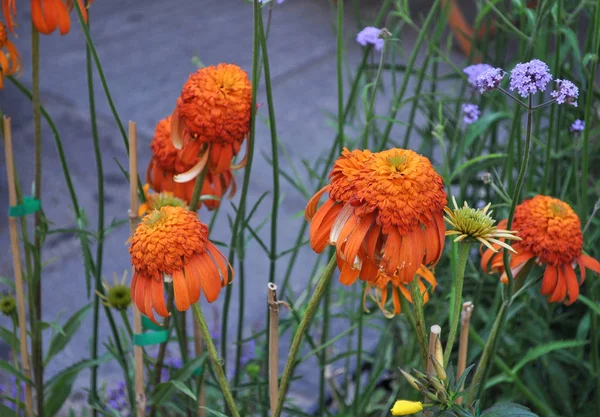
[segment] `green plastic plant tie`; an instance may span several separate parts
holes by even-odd
[[[156,324],[151,321],[148,317],[144,316],[142,316],[142,328],[145,330],[159,331],[163,331],[164,329],[163,327]]]
[[[134,345],[139,346],[144,346],[164,343],[168,340],[169,336],[167,329],[160,331],[155,331],[147,333],[138,334],[134,334],[133,341]]]
[[[40,201],[32,197],[28,196],[24,196],[22,204],[9,207],[9,217],[22,217],[27,215],[32,214],[41,210],[41,205]]]

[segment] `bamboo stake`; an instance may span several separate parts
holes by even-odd
[[[468,339],[470,320],[474,306],[472,302],[468,301],[463,303],[461,315],[461,329],[459,343],[459,349],[457,371],[457,378],[459,378],[464,372],[466,368],[468,345]],[[459,397],[457,400],[457,404],[462,404],[463,397]],[[462,386],[458,388],[459,392],[464,388]]]
[[[9,216],[9,224],[12,256],[15,279],[17,302],[17,311],[20,335],[21,362],[25,376],[31,379],[32,375],[28,353],[25,302],[20,254],[18,241],[17,218]],[[17,205],[15,177],[10,118],[4,115],[4,127],[5,153],[9,194],[9,203],[12,207]],[[25,386],[25,399],[26,413],[27,417],[33,417],[33,398],[31,385],[27,383]]]
[[[278,342],[279,312],[279,304],[277,298],[277,285],[271,282],[268,285],[269,325],[269,395],[270,399],[271,415],[275,414],[277,404],[278,388],[278,352],[279,346]]]
[[[199,378],[199,391],[198,398],[197,417],[205,417],[206,413],[204,407],[206,406],[205,385],[205,380],[203,372]],[[196,358],[197,357],[200,357],[203,353],[202,335],[201,334],[198,322],[194,319],[193,322],[194,344]]]
[[[428,354],[427,371],[428,374],[433,375],[435,374],[435,370],[431,357],[436,357],[436,343],[439,339],[441,332],[441,327],[438,325],[432,325],[430,329],[429,348]]]
[[[138,210],[137,177],[138,168],[137,159],[137,146],[136,123],[130,120],[129,125],[129,165],[130,187],[130,207],[129,212],[130,232],[130,236],[133,237],[137,226],[138,218]],[[143,353],[143,348],[140,346],[134,346],[135,370],[135,383],[136,397],[137,417],[145,417],[146,400],[144,388]],[[137,307],[133,305],[133,320],[134,334],[142,334],[141,314]],[[133,278],[134,269],[132,265],[132,276]]]

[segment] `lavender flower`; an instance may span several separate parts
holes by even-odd
[[[369,44],[373,45],[377,51],[382,51],[384,44],[384,39],[380,36],[383,30],[373,27],[366,27],[356,35],[356,42],[363,46],[367,46]]]
[[[557,100],[555,101],[559,104],[567,103],[577,107],[577,100],[579,93],[578,88],[570,81],[566,80],[556,79],[557,87],[555,91],[551,92],[551,96]]]
[[[463,119],[466,124],[471,124],[478,120],[479,117],[481,113],[478,106],[474,104],[470,103],[466,103],[462,105],[462,109],[464,114],[464,119]]]
[[[583,131],[585,127],[585,123],[583,120],[577,119],[576,119],[572,125],[570,127],[570,131],[574,133],[578,133]]]
[[[481,93],[492,90],[498,87],[505,75],[505,71],[499,68],[492,68],[485,71],[478,75],[475,82],[476,86],[480,91]]]
[[[484,72],[494,68],[490,65],[486,64],[475,64],[464,68],[463,72],[467,75],[468,81],[472,86],[474,88],[478,88],[477,81],[478,76]]]
[[[107,405],[112,409],[116,411],[121,415],[125,417],[130,417],[131,413],[128,402],[125,382],[121,381],[116,387],[108,392],[107,401]]]
[[[510,90],[512,91],[517,90],[518,92],[523,98],[527,98],[531,94],[544,91],[547,85],[552,79],[548,65],[542,61],[537,59],[534,59],[526,63],[520,63],[515,66],[510,75]]]

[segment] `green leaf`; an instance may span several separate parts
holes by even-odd
[[[513,367],[512,372],[516,374],[516,373],[528,363],[537,359],[553,351],[558,350],[583,346],[588,342],[585,341],[572,340],[570,341],[561,341],[553,342],[530,349],[520,361]]]
[[[33,382],[32,380],[28,378],[11,364],[4,360],[0,360],[0,369],[1,369],[7,372],[19,380],[24,382],[32,386],[33,386]]]
[[[0,338],[6,342],[11,348],[16,348],[17,352],[21,353],[20,352],[20,346],[18,337],[11,331],[6,328],[2,326],[0,326]]]
[[[4,276],[0,277],[0,284],[3,284],[14,290],[15,290],[15,285],[14,280],[10,279],[11,278],[3,277]]]
[[[510,119],[512,116],[512,114],[505,112],[493,112],[495,113],[486,114],[481,117],[467,128],[464,141],[464,149],[469,149],[477,137],[478,137],[486,131],[491,128],[493,124],[504,119]]]
[[[597,303],[582,295],[580,295],[578,299],[580,301],[587,306],[590,310],[596,314],[600,315],[600,304]]]
[[[90,359],[85,359],[78,362],[64,369],[58,374],[49,379],[45,384],[46,389],[51,389],[54,384],[58,382],[61,377],[67,374],[73,374],[77,375],[81,371],[91,367],[98,366],[111,360],[113,355],[106,353],[99,357],[94,360]]]
[[[482,155],[474,158],[462,164],[452,173],[450,177],[451,182],[457,175],[463,171],[468,169],[481,163],[490,161],[491,160],[503,158],[507,156],[506,154],[502,153],[491,153],[493,154]]]
[[[42,322],[40,323],[42,331],[43,330],[45,330],[51,327],[59,334],[62,334],[63,336],[67,336],[65,335],[64,330],[58,323],[54,322]]]
[[[44,407],[45,415],[51,417],[57,414],[71,393],[73,385],[77,376],[76,371],[71,373],[61,374],[52,387],[47,393]]]
[[[536,413],[531,412],[528,408],[512,403],[501,403],[495,405],[489,409],[485,410],[481,413],[481,417],[499,417],[503,416],[518,417],[538,417]]]
[[[203,409],[207,411],[211,414],[218,417],[228,417],[228,416],[220,412],[216,411],[204,406],[197,407]]]
[[[64,333],[58,333],[51,339],[45,360],[44,361],[44,365],[48,364],[52,358],[63,350],[80,327],[88,312],[92,304],[87,304],[69,318],[63,327]]]
[[[207,356],[205,355],[195,358],[187,363],[180,369],[172,374],[169,382],[159,384],[155,387],[148,400],[148,405],[157,404],[164,400],[169,398],[175,388],[174,380],[182,382],[187,380],[192,377],[195,371],[200,367],[201,367],[206,360]]]
[[[169,383],[173,385],[176,389],[180,391],[189,397],[193,400],[196,401],[197,399],[196,395],[181,381],[176,380],[169,381]]]

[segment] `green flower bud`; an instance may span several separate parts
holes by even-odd
[[[7,295],[1,298],[0,299],[0,310],[4,315],[9,316],[13,315],[15,313],[16,309],[16,302],[15,298],[11,295]]]

